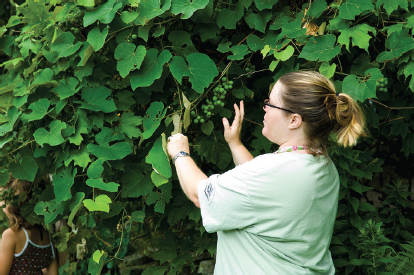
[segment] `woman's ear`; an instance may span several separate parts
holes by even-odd
[[[298,114],[292,114],[291,117],[289,128],[289,129],[293,130],[301,127],[303,121],[301,116]]]

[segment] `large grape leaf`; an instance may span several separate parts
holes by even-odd
[[[111,90],[103,86],[99,86],[94,88],[86,87],[81,92],[82,98],[86,101],[75,101],[75,103],[79,103],[81,104],[80,108],[88,109],[94,111],[101,111],[105,113],[109,113],[116,110],[116,106],[113,99],[106,100],[112,92]]]
[[[121,159],[133,152],[132,151],[130,145],[126,142],[119,142],[113,145],[109,145],[108,143],[100,145],[90,144],[87,145],[87,149],[95,156],[104,160],[114,160]]]
[[[53,176],[53,181],[54,191],[56,199],[56,203],[58,204],[63,201],[69,200],[72,196],[72,195],[70,191],[71,188],[74,183],[74,179],[76,174],[76,169],[74,169],[70,166],[68,167],[64,167],[58,170],[56,174],[54,175]]]
[[[171,9],[172,14],[177,14],[181,13],[181,19],[187,19],[191,17],[196,10],[202,9],[206,7],[209,1],[210,0],[172,0]]]
[[[132,43],[122,43],[117,46],[115,53],[115,58],[118,59],[117,69],[122,77],[125,78],[132,70],[140,68],[146,54],[147,50],[142,44],[137,47]]]
[[[227,9],[225,8],[220,10],[217,16],[216,22],[219,27],[220,28],[224,27],[226,29],[236,29],[236,23],[243,17],[244,13],[244,8],[242,3],[240,2],[236,2],[234,10]]]
[[[242,60],[246,54],[250,53],[250,52],[247,45],[241,44],[243,45],[236,45],[232,47],[231,46],[231,51],[233,55],[229,55],[228,58],[230,60]]]
[[[134,91],[138,87],[147,87],[154,83],[155,80],[160,78],[163,70],[163,66],[171,59],[172,55],[168,50],[164,50],[160,53],[158,57],[157,56],[158,50],[154,48],[150,48],[147,52],[143,61],[140,69],[135,71],[130,74],[131,87]]]
[[[54,73],[50,68],[46,68],[42,70],[38,70],[39,73],[36,76],[34,80],[31,84],[26,91],[28,91],[36,87],[43,85],[57,85],[57,82],[53,80],[52,79],[54,75]]]
[[[140,196],[145,196],[149,194],[153,189],[154,185],[150,177],[148,172],[145,177],[140,166],[135,165],[134,169],[128,168],[125,172],[121,178],[122,187],[122,191],[121,196],[124,198],[128,197],[132,197],[136,198]]]
[[[111,23],[118,9],[122,7],[122,3],[115,3],[118,1],[114,0],[107,0],[109,1],[100,6],[96,9],[90,12],[86,12],[83,18],[83,23],[84,27],[86,27],[92,24],[96,21],[98,20],[102,23],[107,24]]]
[[[109,204],[112,202],[110,198],[106,195],[100,195],[95,198],[95,201],[94,201],[90,199],[83,200],[83,203],[86,208],[90,211],[98,211],[109,212]]]
[[[99,51],[103,46],[105,42],[105,38],[107,37],[108,31],[109,30],[108,26],[104,28],[102,32],[100,31],[99,27],[96,27],[91,30],[88,34],[87,38],[87,42],[93,47],[94,51]]]
[[[344,44],[347,50],[350,51],[349,44],[350,40],[352,41],[352,45],[364,49],[368,52],[369,42],[369,41],[372,37],[372,36],[368,34],[368,31],[372,32],[375,38],[376,32],[375,28],[372,27],[366,24],[359,24],[351,28],[342,29],[340,30],[341,34],[338,38],[338,43],[343,44]]]
[[[367,10],[372,11],[370,10],[374,10],[374,7],[371,0],[346,0],[348,1],[342,3],[339,8],[339,13],[338,18],[342,19],[353,20],[354,20],[356,16]]]
[[[260,14],[254,13],[247,14],[244,18],[246,22],[249,26],[250,28],[255,29],[265,34],[265,30],[268,22],[271,18],[272,16],[272,12],[270,11],[262,11]]]
[[[48,112],[48,110],[50,106],[50,102],[47,98],[43,98],[29,105],[28,109],[32,110],[33,111],[29,114],[23,114],[20,119],[26,123],[31,121],[38,120],[42,119]]]
[[[307,10],[307,15],[312,16],[310,17],[318,18],[327,8],[327,4],[325,0],[320,0],[322,1],[316,1],[312,2],[312,3],[308,11]]]
[[[414,41],[413,37],[409,33],[409,29],[403,29],[402,31],[398,31],[394,32],[389,36],[385,42],[385,47],[390,51],[384,51],[380,53],[377,57],[376,62],[383,62],[398,58],[404,53],[414,48]]]
[[[50,131],[48,131],[44,128],[40,128],[35,131],[33,135],[37,143],[42,146],[46,143],[52,146],[56,146],[66,141],[65,140],[61,135],[61,131],[67,127],[66,123],[59,120],[54,120],[49,124]]]
[[[0,125],[0,135],[1,137],[8,133],[12,131],[15,123],[21,114],[22,112],[19,110],[14,106],[13,106],[11,107],[10,107],[4,120],[9,122],[7,122]]]
[[[121,134],[115,132],[114,129],[106,127],[103,127],[102,129],[95,137],[96,142],[101,145],[111,142],[116,141],[120,141],[124,139],[125,137],[125,135],[121,133]]]
[[[273,5],[274,5],[279,1],[277,0],[254,0],[254,2],[259,11],[262,11],[264,9],[272,9]]]
[[[51,47],[52,51],[59,53],[58,57],[60,58],[63,57],[67,57],[75,53],[82,46],[82,42],[79,41],[74,44],[73,45],[74,41],[75,38],[71,32],[64,32],[59,36],[55,39]]]
[[[72,77],[70,77],[66,79],[61,79],[58,86],[54,87],[51,91],[58,95],[61,100],[69,97],[73,95],[79,91],[83,86],[82,84],[78,86],[79,82],[76,78]]]
[[[172,176],[172,172],[168,158],[162,147],[162,137],[159,137],[154,143],[153,147],[152,148],[148,154],[146,158],[146,162],[152,165],[155,170],[165,178],[169,178]]]
[[[134,21],[135,24],[140,25],[144,25],[157,16],[163,14],[163,13],[171,8],[171,0],[166,0],[161,3],[161,1],[157,0],[140,0],[139,3],[137,11],[138,12],[138,16]]]
[[[32,157],[28,156],[24,156],[18,161],[20,162],[11,162],[9,165],[9,169],[15,178],[18,178],[24,180],[33,181],[37,172],[39,167],[38,166],[36,162]]]
[[[121,18],[123,22],[128,24],[129,23],[130,23],[137,18],[138,14],[139,13],[133,10],[131,12],[127,11],[123,11],[121,14]]]
[[[106,183],[101,179],[87,179],[86,182],[87,185],[91,187],[100,189],[105,191],[112,192],[117,192],[120,185],[114,182],[110,182]]]
[[[164,104],[161,102],[155,101],[157,102],[152,102],[145,115],[143,121],[143,125],[144,131],[142,135],[142,140],[147,139],[152,136],[154,132],[159,126],[166,113],[167,109],[164,109]]]
[[[181,82],[183,76],[188,76],[194,90],[200,94],[204,92],[204,88],[208,87],[214,78],[218,75],[218,71],[216,66],[214,62],[206,55],[201,53],[195,53],[187,56],[188,65],[184,62],[183,58],[178,56],[174,57],[170,64],[170,69],[174,77],[180,82]]]
[[[142,124],[143,118],[139,116],[134,116],[134,113],[130,112],[124,112],[120,118],[119,121],[119,126],[117,127],[117,131],[124,133],[130,138],[139,137],[141,134],[141,130],[137,127]]]
[[[219,141],[214,138],[210,136],[203,136],[196,141],[201,146],[195,146],[194,149],[201,157],[205,158],[205,160],[214,164],[221,169],[225,169],[232,159],[229,147],[225,144],[223,142]]]
[[[360,100],[358,101],[363,102],[368,98],[376,98],[376,82],[383,76],[381,72],[378,68],[371,68],[366,71],[364,77],[359,77],[355,75],[350,75],[346,77],[343,81],[342,88],[342,92],[348,94],[356,100]]]
[[[340,51],[340,46],[335,46],[336,36],[332,34],[328,34],[322,36],[312,37],[308,43],[303,47],[302,51],[299,56],[300,57],[306,59],[310,61],[328,61],[337,55]]]
[[[376,6],[379,8],[382,4],[387,13],[389,14],[398,9],[398,5],[399,6],[403,9],[407,10],[408,12],[408,5],[409,1],[405,0],[377,0],[376,2]]]
[[[103,171],[104,170],[103,166],[104,160],[102,159],[97,159],[90,165],[87,171],[87,174],[89,178],[100,178]]]
[[[70,150],[69,155],[69,156],[64,162],[67,167],[72,161],[74,161],[74,165],[77,165],[83,168],[84,170],[91,161],[90,156],[89,158],[89,153],[86,149],[86,146],[84,146],[80,149],[76,149]]]

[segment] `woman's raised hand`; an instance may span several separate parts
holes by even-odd
[[[244,104],[242,100],[240,103],[240,109],[235,103],[234,105],[235,113],[235,117],[233,122],[231,126],[229,124],[229,120],[228,122],[227,118],[223,118],[224,132],[224,136],[226,141],[229,145],[230,146],[237,145],[241,144],[241,140],[240,136],[242,127],[242,123],[244,116]]]

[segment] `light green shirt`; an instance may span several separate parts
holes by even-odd
[[[203,224],[208,232],[217,232],[218,238],[215,275],[268,274],[275,275],[334,274],[335,271],[329,247],[332,236],[336,213],[339,190],[339,178],[337,170],[331,160],[306,154],[284,153],[262,155],[221,175],[213,175],[199,184],[198,191]]]

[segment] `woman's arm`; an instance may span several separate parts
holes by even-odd
[[[184,192],[187,196],[198,208],[200,207],[198,197],[198,183],[202,180],[207,179],[207,177],[197,166],[191,157],[180,157],[176,159],[175,164],[176,169],[180,184]],[[169,136],[168,147],[168,152],[172,159],[180,150],[185,152],[190,153],[188,141],[187,137],[181,134],[176,134],[170,137]]]
[[[251,160],[254,158],[251,154],[242,143],[240,136],[242,127],[242,123],[244,116],[244,104],[242,100],[240,103],[240,110],[237,104],[234,104],[235,112],[235,117],[231,127],[227,118],[223,118],[224,134],[225,139],[229,146],[231,151],[234,163],[236,166],[242,164]]]
[[[8,275],[10,272],[14,256],[15,249],[16,243],[16,236],[14,232],[10,229],[5,230],[2,235],[2,240],[0,246],[0,275]]]
[[[58,266],[57,259],[55,256],[55,259],[53,259],[50,265],[48,266],[50,267],[45,268],[42,270],[44,275],[56,275],[60,274],[58,272]]]

